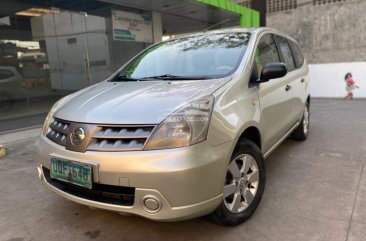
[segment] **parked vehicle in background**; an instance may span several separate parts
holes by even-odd
[[[57,102],[50,111],[45,121],[42,133],[36,145],[39,158],[38,177],[53,191],[66,198],[85,205],[137,215],[156,220],[181,220],[210,214],[219,223],[226,225],[237,225],[248,219],[259,205],[265,186],[266,176],[264,159],[283,141],[290,135],[296,140],[306,140],[309,130],[309,84],[307,64],[295,40],[275,30],[267,28],[249,29],[238,28],[201,33],[181,37],[153,45],[135,57],[105,81],[70,95]]]
[[[6,109],[11,106],[12,103],[17,100],[26,98],[26,95],[23,89],[22,84],[23,79],[16,69],[15,67],[9,66],[0,66],[0,110],[2,109]]]

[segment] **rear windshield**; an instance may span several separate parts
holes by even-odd
[[[250,38],[250,34],[242,32],[240,33],[228,33],[204,35],[175,39],[157,44],[147,49],[138,56],[115,77],[112,81],[116,81],[119,79],[135,79],[135,80],[167,78],[176,79],[208,79],[228,76],[236,70],[245,52]]]

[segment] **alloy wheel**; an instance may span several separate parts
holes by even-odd
[[[259,172],[257,163],[255,159],[251,155],[247,154],[242,154],[235,158],[230,164],[227,172],[223,195],[224,203],[226,207],[230,212],[235,213],[239,213],[244,211],[253,201],[258,189],[259,177]]]

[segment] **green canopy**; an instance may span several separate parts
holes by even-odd
[[[227,0],[195,0],[198,2],[222,9],[239,14],[240,16],[240,26],[245,27],[259,27],[260,23],[260,17],[259,12],[245,7]]]

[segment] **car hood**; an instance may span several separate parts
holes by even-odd
[[[186,103],[199,97],[211,94],[231,79],[229,78],[222,78],[224,79],[177,81],[155,81],[111,82],[105,81],[75,93],[68,97],[62,105],[55,112],[54,116],[60,119],[77,122],[103,124],[158,124],[167,116]]]

